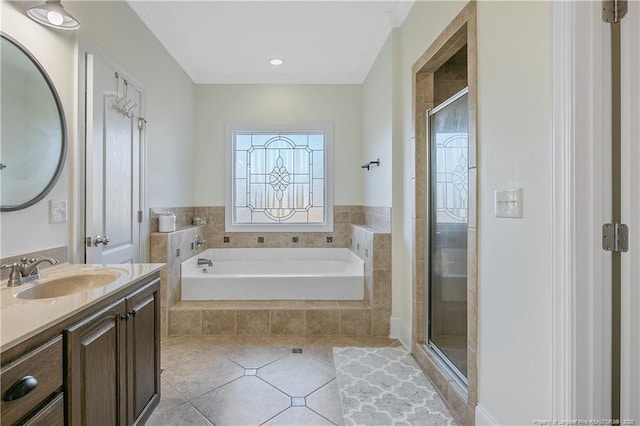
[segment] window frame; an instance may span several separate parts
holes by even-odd
[[[276,125],[269,124],[261,125],[254,124],[250,125],[226,124],[225,129],[225,232],[298,232],[302,233],[315,232],[333,232],[334,183],[333,178],[334,174],[333,163],[333,125],[325,123],[316,123],[307,125],[292,124]],[[236,192],[235,175],[236,153],[235,144],[235,134],[244,132],[284,134],[291,133],[324,133],[324,223],[298,223],[294,224],[282,223],[262,224],[236,223],[235,196]]]

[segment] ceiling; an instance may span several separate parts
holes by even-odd
[[[166,1],[128,0],[129,5],[148,27],[195,83],[205,84],[260,83],[317,84],[359,84],[363,82],[392,29],[401,26],[413,5],[413,0],[380,1],[376,0],[344,1],[309,0],[287,1]],[[269,61],[276,58],[284,60],[281,66],[272,66]]]

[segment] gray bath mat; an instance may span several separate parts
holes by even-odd
[[[345,426],[364,425],[368,426],[409,425],[456,425],[445,405],[413,358],[404,348],[395,347],[375,348],[346,347],[333,349],[334,361]]]

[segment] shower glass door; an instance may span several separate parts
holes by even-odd
[[[429,154],[429,192],[427,209],[428,231],[427,269],[426,273],[428,290],[425,294],[428,310],[426,331],[428,346],[442,358],[465,383],[467,372],[467,238],[468,216],[468,112],[467,89],[465,89],[428,112]]]

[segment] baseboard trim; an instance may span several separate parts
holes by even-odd
[[[477,404],[475,411],[475,426],[494,426],[499,424],[495,419],[488,411],[487,409],[480,404]]]
[[[412,346],[411,341],[412,341],[411,330],[406,326],[402,322],[399,318],[395,317],[390,317],[390,337],[398,339],[403,345],[407,350],[411,351]]]

